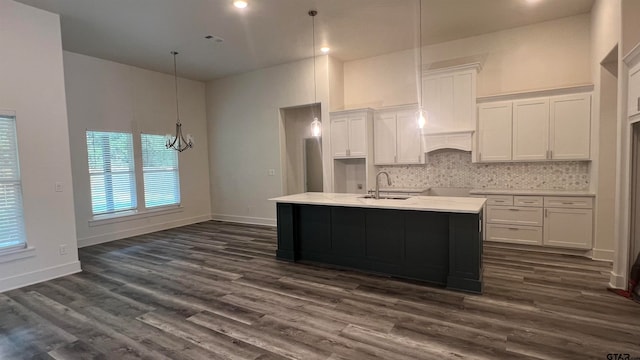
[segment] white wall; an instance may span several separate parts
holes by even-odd
[[[275,224],[275,204],[267,199],[284,194],[281,163],[285,157],[281,155],[280,144],[281,128],[280,109],[314,103],[313,82],[313,59],[299,61],[220,79],[207,83],[207,112],[209,139],[212,217],[216,219],[263,224]],[[323,133],[328,134],[328,113],[327,56],[317,57],[318,101],[321,105]],[[323,164],[329,164],[328,143],[323,141]],[[268,169],[275,169],[275,176],[268,176]],[[325,187],[328,182],[325,174]]]
[[[72,166],[73,172],[78,241],[80,247],[206,220],[210,219],[208,153],[205,95],[205,83],[179,78],[180,117],[183,124],[183,131],[194,135],[195,147],[179,154],[181,201],[182,209],[177,212],[140,218],[128,217],[112,223],[90,224],[92,217],[85,130],[118,131],[133,132],[135,140],[141,133],[162,134],[175,133],[176,112],[173,76],[69,52],[64,52],[64,59]],[[171,62],[171,55],[166,53],[167,62]],[[137,164],[142,160],[137,152]]]
[[[423,64],[469,58],[482,60],[483,68],[478,77],[477,94],[481,96],[569,86],[592,82],[589,57],[590,51],[590,16],[586,14],[547,22],[423,47]],[[365,106],[378,107],[404,104],[417,102],[415,53],[413,49],[344,63],[345,108],[356,108]]]
[[[1,79],[0,84],[0,109],[15,110],[16,117],[26,233],[28,246],[34,248],[29,257],[7,262],[7,257],[0,256],[0,292],[80,271],[77,252],[68,130],[59,16],[8,0],[0,0],[0,42],[2,49],[0,60]],[[55,182],[62,182],[64,192],[54,192]],[[59,247],[66,243],[68,254],[59,256]]]
[[[640,21],[638,21],[638,14],[640,14],[640,1],[636,0],[622,0],[621,8],[622,20],[621,22],[622,26],[622,54],[623,56],[627,55],[633,49],[640,44]],[[614,2],[618,2],[621,0],[617,0]]]
[[[613,260],[614,255],[615,201],[616,173],[615,169],[617,143],[616,139],[617,127],[617,99],[610,97],[618,94],[617,90],[612,91],[611,87],[617,88],[617,80],[613,79],[611,74],[601,67],[601,63],[619,42],[620,34],[620,0],[599,0],[594,3],[591,15],[591,69],[594,86],[593,107],[592,115],[593,119],[592,144],[594,156],[592,171],[592,189],[597,193],[595,210],[594,257],[600,259]],[[602,93],[602,89],[607,89],[606,93]],[[617,64],[612,67],[617,68]]]

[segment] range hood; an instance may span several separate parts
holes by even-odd
[[[437,150],[444,149],[455,149],[465,151],[472,151],[473,145],[473,130],[466,130],[462,131],[455,131],[439,133],[423,133],[421,137],[423,151],[426,153]]]

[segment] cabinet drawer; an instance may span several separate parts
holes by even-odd
[[[511,195],[490,195],[486,196],[487,200],[486,204],[489,205],[513,205],[513,196]]]
[[[589,197],[544,197],[544,207],[567,208],[583,208],[588,209],[593,208],[593,198]]]
[[[491,241],[526,244],[535,245],[542,245],[543,233],[541,227],[513,225],[487,224],[487,229],[486,240]]]
[[[502,224],[526,225],[533,226],[542,226],[543,216],[542,208],[526,207],[493,206],[487,206],[487,223]]]
[[[539,196],[514,196],[514,205],[516,206],[533,207],[542,207],[543,205],[543,197]]]

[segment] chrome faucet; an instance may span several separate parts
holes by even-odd
[[[383,174],[386,175],[387,179],[387,182],[390,187],[392,184],[388,173],[383,171],[381,171],[377,173],[376,178],[375,197],[375,199],[379,199],[380,198],[379,193],[379,176]]]

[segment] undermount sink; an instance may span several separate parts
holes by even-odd
[[[392,195],[381,195],[380,194],[379,199],[396,200],[405,200],[410,198],[410,196]],[[362,198],[369,199],[375,199],[375,196],[370,194],[362,197]]]

